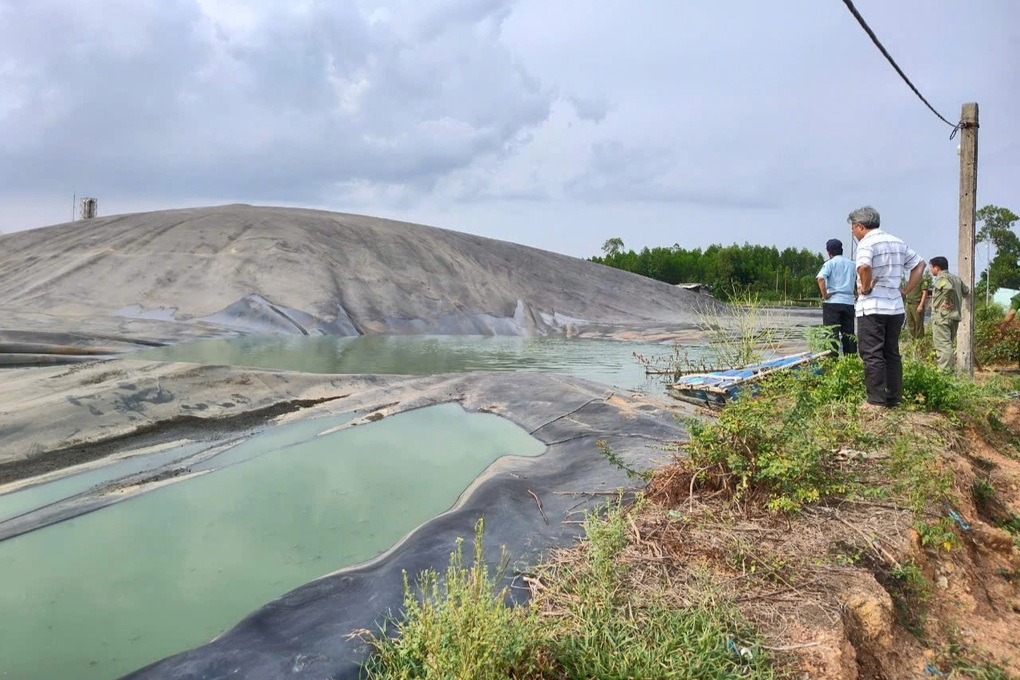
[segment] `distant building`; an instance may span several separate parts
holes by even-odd
[[[689,291],[711,296],[712,288],[710,285],[702,283],[680,283],[675,286]]]
[[[93,197],[83,197],[80,201],[80,214],[79,219],[85,220],[95,218],[98,214],[98,199]]]
[[[994,295],[992,295],[992,301],[1008,310],[1010,305],[1011,298],[1020,291],[1003,287],[998,289]]]

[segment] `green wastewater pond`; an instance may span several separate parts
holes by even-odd
[[[662,382],[646,375],[645,368],[635,357],[635,352],[649,359],[664,359],[673,355],[673,343],[570,338],[555,336],[529,338],[510,336],[364,336],[351,338],[330,336],[245,336],[239,338],[200,341],[140,351],[131,357],[139,359],[217,364],[317,373],[422,375],[453,372],[482,371],[534,371],[567,374],[630,390],[663,392]],[[703,356],[704,348],[690,347],[691,359]]]
[[[466,413],[458,404],[447,404],[396,415],[375,423],[327,433],[350,416],[300,422],[272,429],[191,469],[205,472],[93,512],[0,543],[0,677],[22,680],[110,680],[162,658],[209,641],[270,600],[324,574],[377,557],[420,524],[444,512],[486,467],[503,455],[536,456],[546,447],[514,423],[490,414]],[[96,470],[84,479],[67,478],[58,492],[43,485],[20,491],[18,499],[7,498],[7,515],[38,506],[139,468],[139,460],[114,462],[125,467],[119,472]]]

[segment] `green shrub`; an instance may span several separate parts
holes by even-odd
[[[927,332],[921,338],[913,339],[911,338],[901,344],[901,353],[904,360],[915,360],[930,363],[934,363],[936,359],[936,355],[932,336],[931,332]]]
[[[1005,315],[1004,311],[1001,306],[994,304],[986,305],[980,304],[975,308],[974,327],[974,340],[975,356],[980,363],[989,365],[1004,364],[1020,366],[1020,328],[1015,323],[1010,325],[1004,333],[1000,327]]]
[[[965,390],[958,379],[951,374],[944,373],[932,363],[915,359],[905,358],[903,365],[903,402],[917,406],[925,410],[947,413],[959,410],[964,405],[963,397]]]
[[[953,521],[949,518],[942,518],[935,522],[919,520],[915,522],[915,528],[918,532],[922,547],[931,548],[937,551],[942,550],[948,552],[959,545],[959,539],[953,527]]]
[[[483,680],[585,678],[651,678],[677,680],[709,678],[742,678],[772,680],[776,677],[768,655],[755,644],[755,634],[707,576],[692,591],[701,599],[692,606],[678,607],[668,586],[635,588],[626,579],[627,569],[619,558],[629,541],[627,512],[618,498],[604,513],[587,513],[585,523],[584,559],[541,567],[538,576],[546,586],[539,596],[547,606],[556,607],[558,616],[544,618],[533,604],[509,608],[504,605],[506,589],[498,587],[504,571],[486,567],[482,547],[483,523],[477,523],[472,565],[466,567],[459,538],[444,579],[433,572],[423,573],[413,589],[405,573],[403,614],[395,639],[382,634],[369,640],[375,653],[362,670],[365,678],[402,680],[470,678]]]
[[[457,539],[444,580],[432,571],[423,573],[413,589],[404,573],[403,619],[395,624],[400,635],[392,639],[384,633],[370,640],[375,652],[363,670],[366,678],[399,680],[422,679],[473,678],[493,680],[524,676],[538,673],[539,649],[545,638],[544,629],[535,612],[529,607],[507,607],[504,603],[506,589],[497,587],[503,576],[502,568],[491,572],[486,563],[482,548],[483,520],[476,524],[472,565],[465,566],[461,539]]]
[[[930,594],[929,584],[920,568],[911,560],[891,569],[889,574],[892,578],[879,578],[891,596],[897,621],[916,637],[923,638],[928,609],[926,601]]]
[[[856,402],[863,401],[866,395],[863,364],[858,354],[840,356],[838,359],[831,359],[821,363],[821,374],[817,377],[816,398],[819,403],[834,402]]]
[[[706,483],[727,488],[739,499],[749,494],[763,496],[771,509],[790,511],[829,495],[846,491],[847,478],[835,463],[834,454],[841,442],[856,439],[860,426],[848,417],[854,407],[845,404],[857,388],[845,367],[832,379],[805,369],[793,374],[778,374],[762,382],[757,396],[743,398],[727,405],[713,422],[688,421],[690,439],[686,445],[691,467],[699,472]],[[853,358],[843,358],[833,364],[837,366],[852,364]]]
[[[945,445],[938,433],[901,429],[902,418],[891,419],[880,433],[865,433],[858,409],[864,397],[863,365],[858,356],[845,356],[821,362],[817,371],[804,369],[792,374],[778,374],[763,381],[755,397],[746,396],[725,406],[715,421],[688,421],[690,440],[684,445],[689,455],[687,464],[705,487],[729,489],[738,500],[757,496],[772,510],[794,511],[807,504],[855,489],[862,494],[888,490],[920,512],[932,502],[945,498],[952,480],[951,472],[940,466],[938,452]],[[909,402],[928,410],[968,413],[967,409],[989,408],[996,398],[987,389],[964,383],[920,361],[907,360],[904,371],[904,394]],[[891,484],[872,489],[858,487],[853,468],[837,458],[838,451],[872,449],[877,445],[888,445],[891,453],[885,467]]]
[[[995,498],[995,490],[988,480],[979,478],[974,481],[972,485],[972,497],[979,510],[985,510]]]
[[[899,583],[904,593],[918,599],[926,599],[929,595],[929,586],[928,582],[920,568],[911,560],[891,569],[891,574]]]
[[[897,436],[889,447],[889,457],[885,465],[888,478],[892,481],[892,492],[919,515],[923,513],[931,506],[943,503],[948,497],[953,483],[953,475],[951,470],[940,465],[936,449],[937,443],[930,442],[915,432],[907,432]]]

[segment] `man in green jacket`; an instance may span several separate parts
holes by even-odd
[[[929,282],[926,276],[922,283],[909,294],[904,297],[904,304],[906,316],[908,334],[911,339],[918,340],[924,337],[925,333],[924,322],[924,312],[929,292]]]
[[[1010,307],[1004,320],[1000,325],[1000,332],[1004,333],[1009,325],[1013,322],[1017,315],[1018,310],[1020,310],[1020,291],[1010,299]]]
[[[932,330],[937,362],[940,369],[945,372],[953,372],[955,365],[955,352],[954,345],[961,316],[962,307],[965,296],[970,295],[970,289],[958,276],[948,271],[948,259],[942,256],[932,257],[928,264],[934,277],[932,285]]]

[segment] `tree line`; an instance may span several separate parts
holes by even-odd
[[[706,248],[685,249],[678,244],[668,247],[643,248],[640,252],[626,250],[622,238],[615,237],[607,240],[602,247],[603,255],[591,257],[590,261],[638,274],[671,284],[698,283],[710,285],[714,296],[723,300],[752,295],[762,300],[787,302],[811,300],[818,301],[817,274],[825,259],[825,255],[804,249],[787,248],[781,251],[774,246],[752,245],[712,245]],[[982,225],[975,238],[978,244],[986,243],[996,251],[986,270],[981,273],[976,289],[982,292],[987,285],[991,293],[1000,287],[1020,289],[1020,240],[1014,227],[1020,218],[1008,209],[988,204],[976,213]]]
[[[701,283],[710,285],[714,296],[723,300],[751,294],[765,301],[786,301],[818,298],[816,276],[825,259],[821,254],[802,249],[787,248],[781,251],[774,246],[752,245],[712,245],[706,248],[685,249],[676,244],[671,247],[644,248],[639,252],[626,249],[621,238],[610,238],[602,245],[603,256],[593,256],[590,261],[646,276],[670,284]]]
[[[1020,218],[1009,209],[988,205],[977,211],[977,219],[983,223],[976,236],[977,244],[986,244],[995,249],[995,254],[990,261],[988,266],[981,275],[976,287],[979,291],[988,286],[991,292],[1001,287],[1020,290],[1020,239],[1015,231],[1015,224]]]

